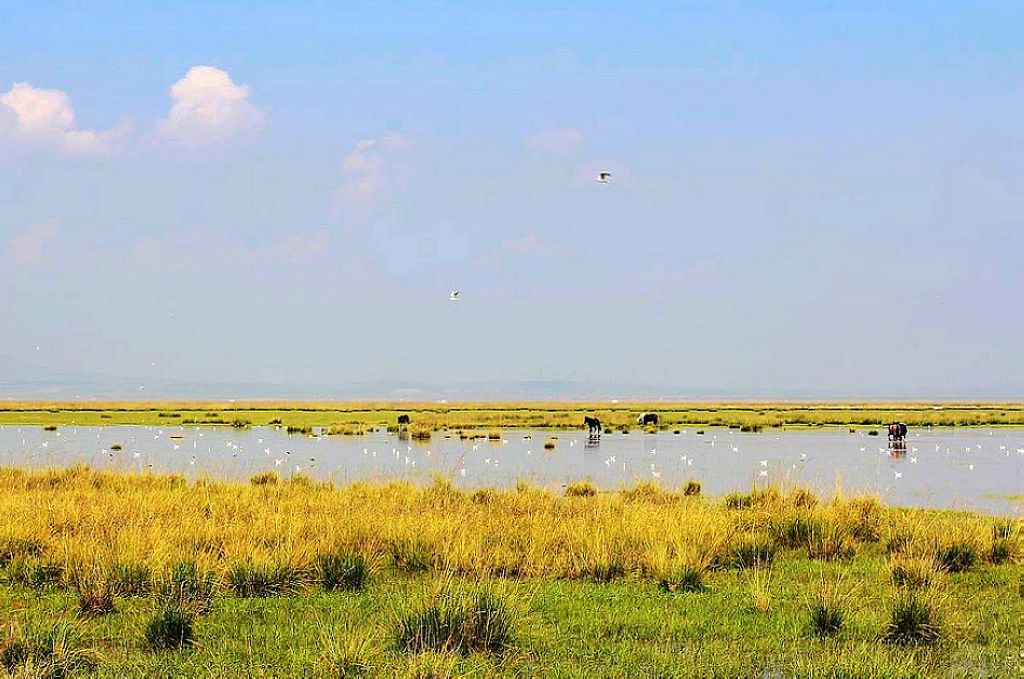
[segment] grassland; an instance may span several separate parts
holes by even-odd
[[[25,677],[90,671],[102,676],[901,676],[1021,676],[1024,609],[1020,521],[960,513],[889,509],[871,498],[839,498],[823,504],[809,490],[764,488],[716,499],[702,498],[696,485],[676,494],[647,484],[616,492],[600,492],[585,483],[574,484],[560,497],[525,485],[513,490],[460,491],[441,478],[425,488],[400,483],[339,486],[264,473],[247,484],[186,480],[180,477],[105,473],[80,468],[46,471],[0,469],[0,665]]]
[[[736,427],[750,430],[786,426],[830,426],[875,427],[897,420],[912,426],[1024,426],[1024,403],[908,403],[696,402],[579,402],[545,403],[511,402],[480,403],[314,402],[71,402],[0,402],[0,424],[37,425],[101,425],[124,424],[159,425],[231,425],[238,426],[279,424],[300,431],[317,425],[340,434],[357,434],[373,426],[395,426],[399,414],[409,414],[414,423],[434,429],[543,428],[560,429],[581,428],[584,414],[598,416],[606,428],[618,429],[635,427],[638,412],[657,411],[662,428],[699,425]]]

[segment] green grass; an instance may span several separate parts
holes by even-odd
[[[840,635],[824,641],[810,628],[808,604],[817,589],[822,568],[831,573],[844,565],[814,563],[796,554],[776,561],[771,581],[772,605],[767,613],[752,612],[745,576],[741,571],[715,571],[705,577],[706,590],[683,595],[662,591],[656,582],[629,578],[607,583],[545,579],[483,582],[510,606],[511,646],[500,653],[474,652],[443,654],[457,676],[701,676],[746,677],[776,672],[786,675],[877,677],[918,676],[1017,676],[1020,648],[1019,620],[1024,618],[1024,603],[1017,593],[1021,568],[1005,565],[952,577],[946,599],[958,603],[943,615],[940,640],[914,649],[885,641],[895,596],[887,581],[887,566],[881,553],[855,557],[848,575],[862,585],[846,608]],[[216,598],[209,614],[179,620],[168,612],[152,633],[155,646],[167,645],[186,621],[192,623],[195,643],[190,649],[152,651],[147,648],[147,630],[157,614],[150,601],[134,598],[119,601],[116,612],[75,623],[82,644],[98,653],[97,677],[242,675],[271,676],[323,676],[328,668],[343,661],[350,667],[366,663],[367,676],[404,676],[433,659],[405,651],[396,640],[404,621],[427,609],[439,590],[478,592],[482,581],[430,575],[412,576],[389,572],[361,594],[309,590],[299,595],[246,600],[225,594]],[[0,611],[23,627],[36,628],[75,618],[78,602],[73,592],[54,588],[39,592],[8,584],[0,586]],[[326,627],[345,630],[330,644],[318,630]],[[345,655],[346,640],[355,640],[359,653]],[[441,601],[440,608],[457,607]]]
[[[263,402],[213,403],[191,402],[9,402],[0,404],[0,424],[45,426],[134,424],[166,426],[181,425],[281,426],[298,434],[308,434],[318,425],[335,434],[362,434],[370,427],[394,427],[399,414],[408,413],[425,438],[431,429],[486,429],[499,434],[502,428],[581,428],[584,414],[599,416],[606,429],[635,429],[637,412],[658,411],[662,430],[699,425],[726,426],[753,433],[771,427],[861,426],[876,427],[895,420],[906,422],[911,428],[930,426],[1024,426],[1024,403],[916,402],[840,403],[784,402],[769,404],[752,402],[564,403],[555,402],[423,403],[367,402]]]

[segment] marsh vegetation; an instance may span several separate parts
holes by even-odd
[[[570,673],[583,668],[604,675],[670,674],[683,666],[721,676],[831,674],[841,668],[852,676],[942,675],[966,666],[996,676],[1011,674],[1020,643],[1021,521],[968,514],[887,508],[871,496],[820,500],[811,490],[762,487],[721,500],[647,483],[610,493],[579,482],[558,495],[523,483],[510,490],[462,491],[443,478],[425,486],[397,483],[337,486],[300,477],[235,484],[143,474],[111,474],[80,468],[44,471],[0,469],[0,606],[6,625],[0,637],[0,660],[7,671],[57,676],[92,669],[114,676],[156,670],[187,675],[215,665],[259,673],[314,674],[363,672],[401,675],[431,672],[525,675]]]

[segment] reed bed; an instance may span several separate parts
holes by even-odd
[[[77,468],[42,471],[0,468],[0,615],[0,671],[54,677],[99,668],[104,673],[202,675],[217,667],[254,674],[430,676],[572,674],[584,662],[593,675],[661,675],[685,661],[701,676],[749,676],[749,672],[825,676],[855,666],[854,676],[933,675],[948,671],[950,652],[999,677],[1014,643],[1006,637],[1022,610],[1016,589],[1021,577],[1021,521],[961,513],[890,509],[869,496],[822,501],[807,489],[764,487],[718,499],[646,483],[618,491],[603,491],[583,481],[556,493],[522,483],[512,489],[462,490],[443,477],[426,486],[400,483],[333,485],[301,477],[261,476],[246,484],[147,474],[120,474]]]
[[[201,480],[191,483],[178,476],[107,473],[79,467],[49,471],[0,470],[0,566],[19,572],[26,582],[62,580],[85,566],[123,567],[127,563],[155,574],[185,559],[225,580],[233,572],[310,573],[323,554],[355,554],[369,562],[472,575],[513,574],[526,577],[582,578],[617,564],[619,573],[640,576],[666,571],[666,560],[688,558],[733,568],[769,565],[778,550],[792,548],[824,561],[850,558],[864,545],[886,543],[891,554],[933,557],[944,571],[961,572],[997,555],[999,562],[1020,560],[1019,522],[962,514],[890,510],[871,498],[840,499],[809,507],[807,490],[760,489],[715,501],[682,492],[668,492],[649,482],[617,492],[600,492],[586,483],[575,484],[562,496],[524,485],[516,489],[469,493],[440,478],[425,487],[399,482],[338,487],[301,477],[271,482],[261,475],[248,484]]]

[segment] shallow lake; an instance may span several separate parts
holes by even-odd
[[[774,430],[756,433],[709,427],[647,433],[610,433],[593,440],[583,431],[504,431],[502,441],[464,440],[437,432],[429,442],[408,441],[380,430],[363,436],[290,436],[283,428],[161,427],[129,426],[87,427],[64,426],[53,432],[37,427],[0,426],[0,465],[31,468],[62,467],[84,462],[96,469],[143,470],[243,480],[262,470],[278,470],[284,477],[297,472],[337,482],[400,479],[428,482],[434,473],[450,476],[460,487],[507,486],[523,480],[555,490],[574,480],[590,480],[602,489],[616,489],[642,481],[657,481],[664,488],[675,488],[693,477],[701,482],[704,493],[715,496],[751,487],[752,482],[807,485],[830,497],[838,485],[844,494],[871,492],[893,505],[967,509],[1018,516],[1024,507],[1024,430],[992,428],[923,429],[910,432],[904,448],[894,448],[885,437],[833,428]],[[555,436],[553,449],[543,448]]]

